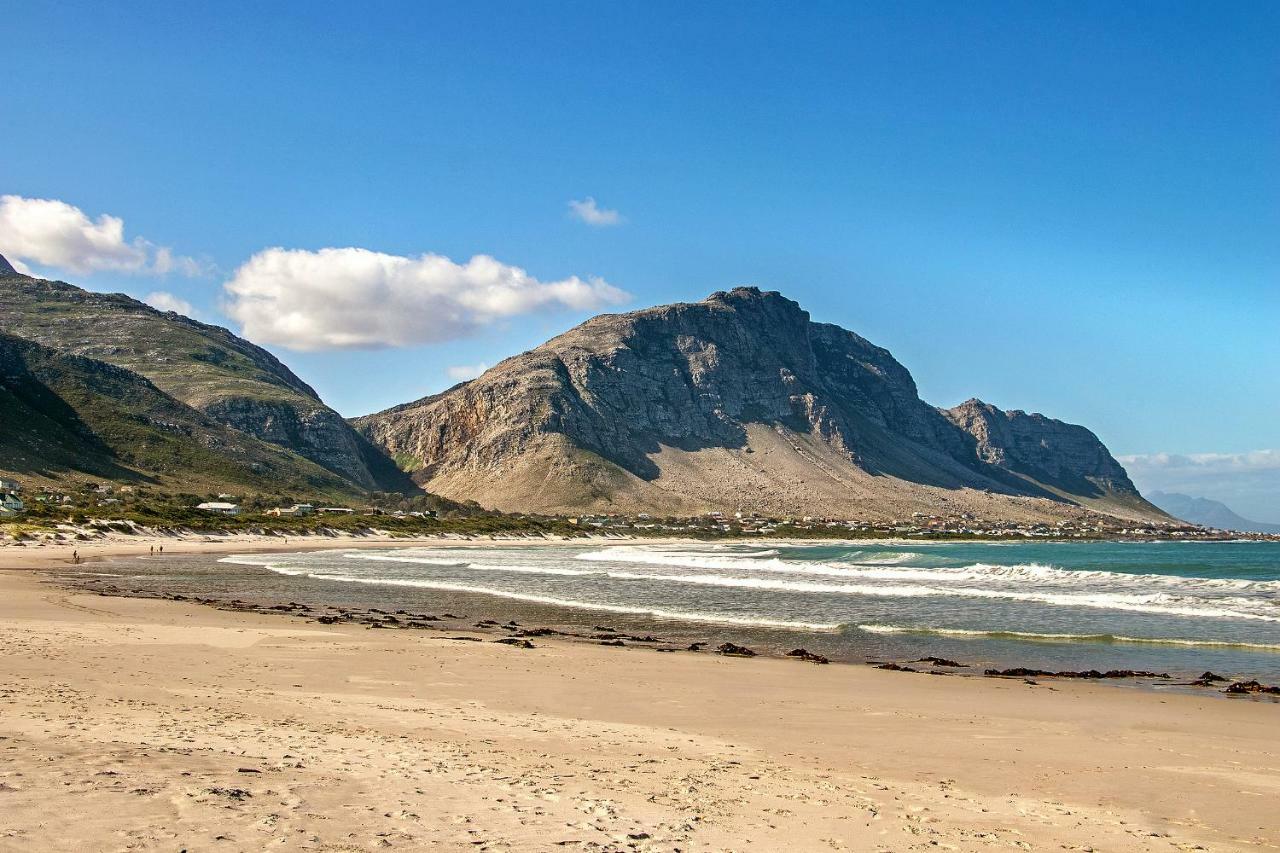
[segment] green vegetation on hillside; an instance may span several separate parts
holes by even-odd
[[[346,497],[359,491],[334,474],[286,449],[268,444],[224,426],[161,391],[147,379],[104,362],[61,353],[9,334],[0,333],[0,469],[31,484],[64,488],[87,477],[151,487],[169,492],[213,489],[294,490],[313,495]]]
[[[149,380],[159,390],[220,423],[303,456],[361,489],[413,489],[412,484],[389,458],[352,429],[340,415],[324,404],[310,387],[270,353],[224,329],[171,312],[162,312],[123,294],[104,294],[86,291],[69,284],[0,272],[0,314],[5,318],[4,331],[64,353],[91,358],[126,369]]]

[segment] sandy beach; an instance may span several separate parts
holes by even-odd
[[[89,595],[63,589],[40,570],[66,566],[72,546],[0,548],[0,764],[0,850],[777,850],[1227,850],[1280,848],[1280,734],[1275,703],[1062,682],[944,678],[778,660],[661,654],[539,639],[535,649],[450,640],[431,632],[385,631],[209,608],[182,602]],[[163,542],[167,553],[389,544],[292,539],[288,541]],[[151,542],[81,543],[84,558],[145,553]]]

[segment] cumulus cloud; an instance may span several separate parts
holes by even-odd
[[[446,368],[446,372],[450,378],[458,382],[465,381],[476,378],[488,370],[489,365],[485,363],[479,363],[472,365],[453,365]]]
[[[191,303],[171,293],[163,291],[154,291],[143,298],[144,302],[162,311],[170,311],[191,317],[196,317],[196,312]]]
[[[282,345],[296,350],[373,349],[439,342],[468,336],[496,320],[550,310],[589,311],[628,300],[630,295],[599,278],[572,277],[542,282],[522,269],[479,254],[462,265],[440,255],[398,256],[357,248],[327,248],[316,251],[270,248],[254,254],[225,285],[227,314],[241,324],[244,334],[255,341]]]
[[[123,219],[105,213],[93,220],[79,208],[60,200],[27,198],[15,195],[0,196],[0,253],[8,257],[20,271],[30,272],[29,263],[80,274],[104,270],[140,274],[165,275],[173,272],[190,276],[204,274],[207,266],[192,258],[176,255],[167,247],[159,247],[140,237],[125,240]]]
[[[1280,522],[1280,449],[1264,449],[1240,453],[1206,453],[1184,454],[1158,453],[1132,455],[1118,457],[1135,483],[1144,492],[1161,491],[1187,494],[1196,497],[1206,497],[1225,502],[1234,510],[1254,520]]]
[[[570,200],[568,204],[571,216],[593,227],[606,227],[620,225],[624,220],[620,213],[616,210],[599,207],[596,200],[589,196],[582,200]]]

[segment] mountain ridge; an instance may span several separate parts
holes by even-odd
[[[232,429],[168,395],[139,374],[106,362],[64,353],[0,331],[0,414],[5,427],[0,433],[0,469],[28,481],[57,485],[70,475],[176,490],[251,489],[276,493],[343,495],[353,491],[339,476],[295,454]]]
[[[411,483],[386,456],[355,431],[338,413],[326,406],[313,389],[273,354],[225,329],[169,311],[162,311],[123,294],[99,294],[67,283],[22,275],[6,262],[0,269],[0,310],[5,316],[5,330],[60,352],[100,360],[131,371],[152,381],[159,389],[221,423],[253,437],[293,451],[366,490],[398,491],[413,488]]]
[[[1167,520],[1162,512],[1142,499],[1119,464],[1087,429],[1026,413],[1007,413],[976,400],[947,411],[924,403],[908,370],[887,350],[840,326],[815,322],[798,304],[777,293],[741,287],[699,301],[600,315],[447,391],[351,421],[367,436],[410,468],[416,482],[433,491],[506,510],[688,512],[748,508],[775,513],[889,517],[948,508],[957,499],[969,510],[1011,517],[1049,517],[1086,507],[1134,518]],[[1037,440],[1053,458],[1052,465],[1033,459]]]
[[[1259,533],[1280,534],[1280,524],[1273,524],[1249,520],[1239,515],[1223,502],[1207,498],[1160,491],[1153,491],[1145,495],[1150,501],[1171,515],[1191,523],[1219,529]]]

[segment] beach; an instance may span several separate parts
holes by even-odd
[[[914,849],[1227,850],[1280,847],[1280,748],[1275,703],[1244,698],[1130,690],[1065,680],[950,678],[774,659],[668,654],[539,638],[534,649],[455,640],[427,631],[372,631],[361,625],[323,625],[305,618],[225,611],[184,602],[83,594],[50,582],[40,569],[66,568],[69,546],[0,551],[0,673],[4,685],[0,718],[0,849],[451,850],[910,850]],[[289,544],[241,542],[165,544],[224,553],[322,544],[292,539]],[[140,552],[137,542],[80,548],[82,556]]]

